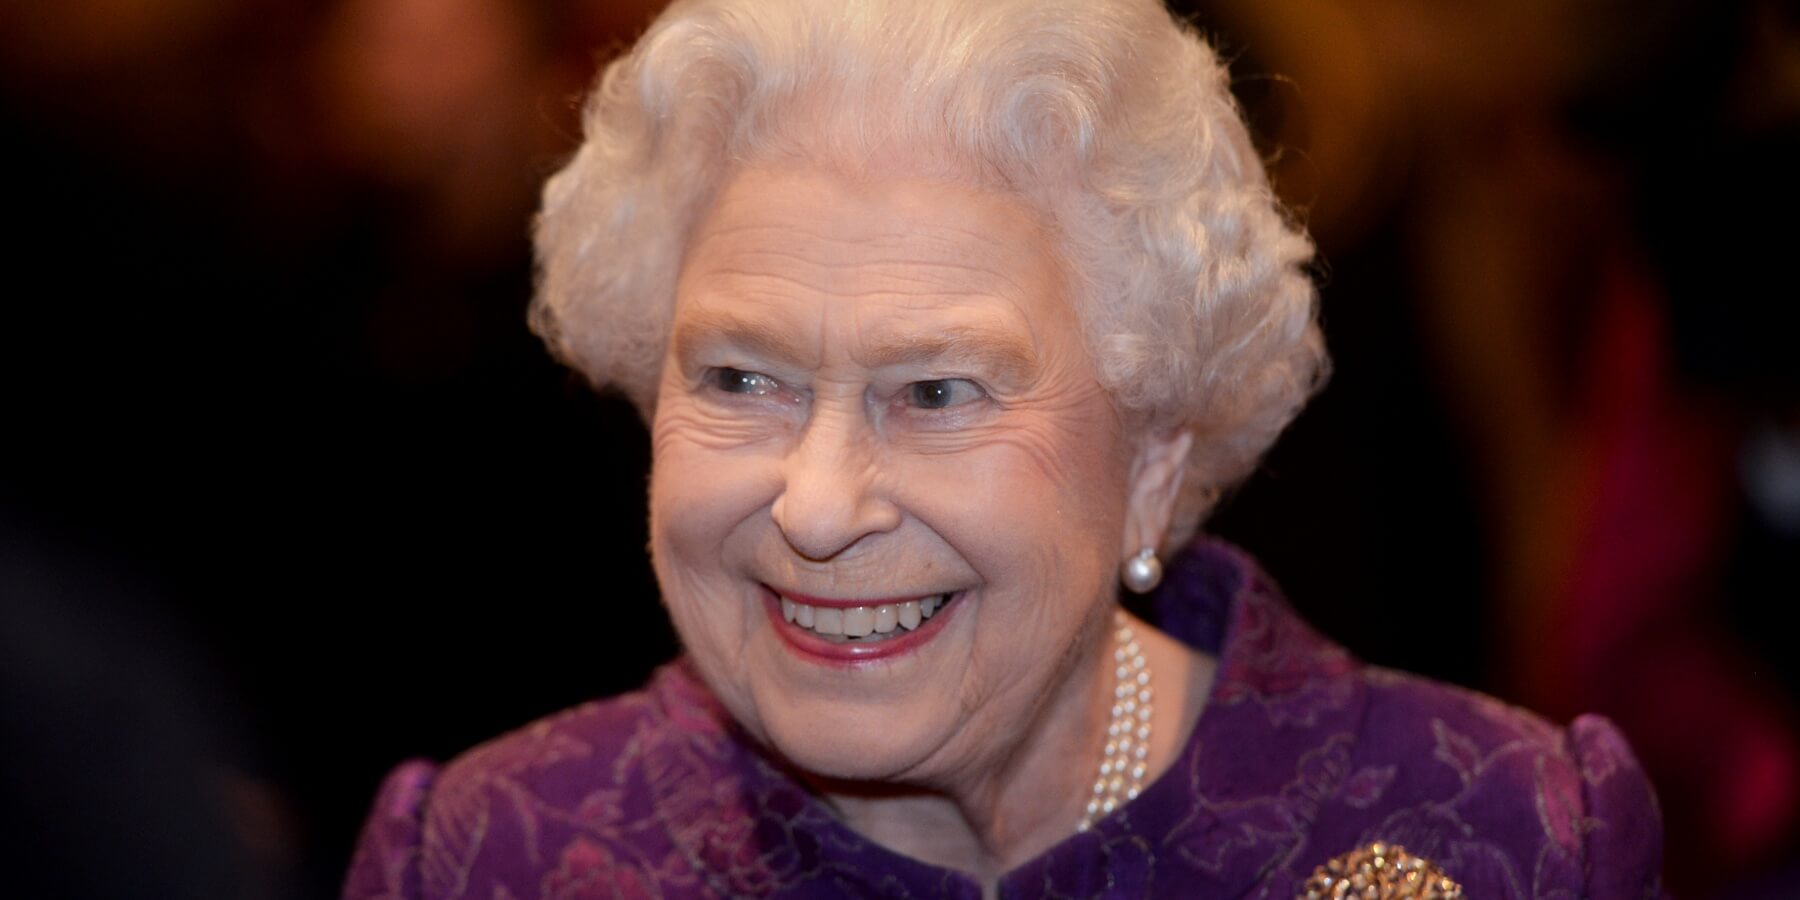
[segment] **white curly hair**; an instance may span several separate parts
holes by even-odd
[[[1206,42],[1154,0],[676,0],[627,54],[607,65],[583,112],[585,143],[546,187],[535,236],[540,271],[530,322],[556,355],[600,386],[620,389],[647,419],[652,417],[686,237],[730,173],[750,163],[800,161],[866,173],[899,155],[918,173],[1009,192],[1041,215],[1055,236],[1097,371],[1121,418],[1135,433],[1190,428],[1195,439],[1166,550],[1188,538],[1222,491],[1243,478],[1324,379],[1327,362],[1309,275],[1312,246],[1275,198],[1228,87],[1226,71]]]

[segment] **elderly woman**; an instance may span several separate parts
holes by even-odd
[[[444,767],[407,763],[385,783],[349,875],[346,897],[1338,896],[1353,883],[1361,896],[1636,897],[1658,894],[1660,832],[1654,799],[1618,732],[1590,717],[1564,730],[1479,696],[1362,665],[1300,623],[1241,552],[1191,535],[1218,494],[1245,475],[1319,382],[1325,365],[1304,238],[1278,210],[1211,50],[1153,0],[681,0],[605,73],[586,110],[586,144],[548,187],[537,235],[542,277],[533,321],[556,353],[600,385],[625,391],[652,425],[651,552],[664,601],[687,651],[638,693],[570,710],[478,748]],[[1154,625],[1121,611],[1121,590],[1150,594]]]

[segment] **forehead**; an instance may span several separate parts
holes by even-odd
[[[1053,241],[1022,203],[1008,195],[926,179],[855,180],[823,170],[751,168],[731,179],[693,233],[677,293],[677,320],[716,319],[721,312],[750,317],[810,316],[822,305],[861,312],[880,311],[879,320],[895,324],[947,324],[945,316],[962,320],[958,324],[1008,325],[1035,332],[1037,324],[1071,319]]]

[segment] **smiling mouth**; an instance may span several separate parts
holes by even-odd
[[[800,630],[833,643],[877,643],[901,637],[917,629],[962,595],[959,591],[933,595],[910,601],[864,606],[840,606],[808,605],[778,594],[782,619]]]

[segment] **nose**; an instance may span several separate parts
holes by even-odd
[[[871,535],[892,531],[900,525],[900,512],[881,488],[874,434],[869,427],[850,416],[816,413],[786,458],[783,489],[772,505],[773,520],[795,552],[811,561],[829,560]]]

